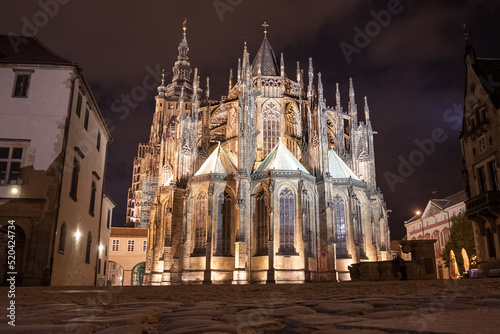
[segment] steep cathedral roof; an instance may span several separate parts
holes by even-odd
[[[252,64],[252,72],[253,76],[258,76],[259,64],[261,71],[261,75],[266,76],[280,76],[280,66],[278,62],[275,54],[266,36],[265,36]]]
[[[254,173],[256,173],[264,171],[268,171],[273,169],[280,170],[292,170],[294,171],[299,170],[308,174],[310,173],[307,170],[287,148],[280,140],[274,148],[264,160]]]
[[[219,143],[217,147],[207,159],[200,168],[195,174],[196,176],[213,173],[226,174],[236,173],[237,169],[232,163],[228,152],[222,148],[219,141]]]
[[[329,174],[330,172],[332,178],[348,178],[350,177],[356,180],[360,180],[355,174],[345,163],[338,155],[334,150],[330,150],[329,155]]]

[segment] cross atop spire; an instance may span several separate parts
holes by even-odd
[[[187,17],[183,22],[183,31],[186,31],[187,29]]]
[[[266,23],[268,22],[264,22],[262,25],[264,28],[264,35],[266,38],[267,34],[267,27],[270,26]]]

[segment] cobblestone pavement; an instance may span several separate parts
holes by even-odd
[[[120,333],[340,333],[500,333],[500,278],[483,279],[452,281],[417,281],[314,283],[299,285],[231,285],[144,287],[17,287],[16,292],[15,327],[8,325],[7,309],[9,300],[2,296],[1,307],[5,315],[0,318],[0,333]],[[2,287],[0,293],[6,297],[9,289]]]

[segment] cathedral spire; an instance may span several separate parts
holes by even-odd
[[[364,108],[365,116],[365,120],[366,124],[369,124],[370,122],[369,108],[368,105],[367,98],[365,95],[364,99],[365,103]]]
[[[353,127],[357,126],[357,106],[355,100],[355,96],[352,77],[349,80],[349,114],[351,115],[352,121],[352,125]]]
[[[337,111],[340,111],[341,107],[341,101],[339,89],[339,83],[336,83],[336,107]]]
[[[285,75],[285,70],[284,57],[282,52],[281,54],[280,64],[281,76],[284,77]]]
[[[300,83],[300,73],[301,75],[300,63],[301,62],[297,61],[297,69],[296,71],[297,83]]]
[[[323,87],[321,75],[321,72],[318,72],[318,93],[320,102],[323,102]]]
[[[314,77],[313,66],[312,58],[310,56],[309,60],[308,77],[309,82],[308,89],[308,97],[311,98],[312,98],[313,80]]]
[[[205,94],[207,101],[209,100],[210,92],[210,80],[208,76],[206,79],[206,89]]]
[[[172,82],[180,80],[190,81],[190,76],[192,71],[190,67],[190,64],[188,60],[188,53],[189,49],[186,32],[187,28],[187,20],[184,20],[182,29],[183,31],[182,37],[178,47],[178,55],[177,60],[173,68],[173,75]]]
[[[232,86],[233,73],[233,69],[231,67],[229,74],[229,80],[228,95],[229,96]]]
[[[352,76],[349,80],[349,102],[352,104],[356,103],[355,102],[355,95],[354,90]]]

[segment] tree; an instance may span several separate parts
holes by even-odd
[[[461,253],[462,248],[464,248],[469,256],[470,268],[477,268],[476,259],[476,253],[472,223],[473,222],[466,218],[464,214],[460,213],[459,215],[451,218],[451,228],[449,240],[446,244],[441,255],[446,267],[449,267],[450,250],[454,251],[458,267],[460,272],[464,272],[464,265]]]

